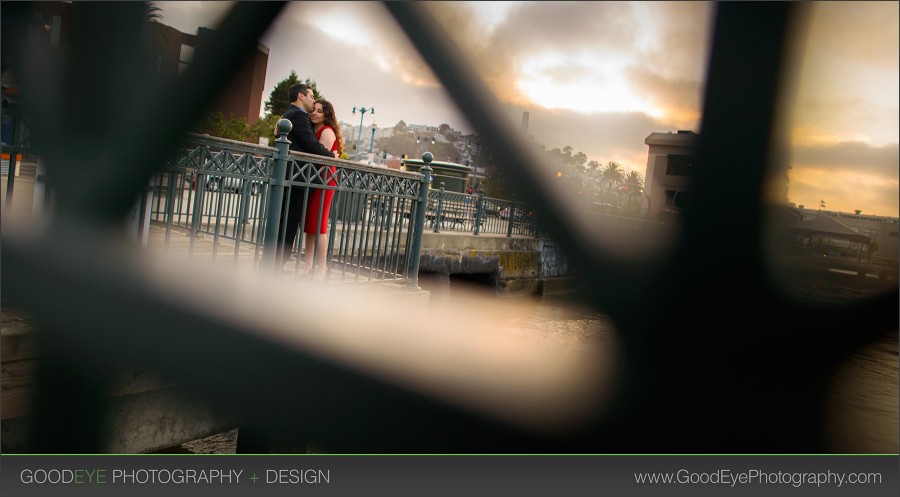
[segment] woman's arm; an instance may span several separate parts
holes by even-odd
[[[319,141],[326,149],[330,150],[336,140],[336,136],[333,130],[329,128],[324,130],[321,134]]]

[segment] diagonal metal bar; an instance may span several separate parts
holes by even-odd
[[[780,327],[772,327],[769,312],[785,307],[798,312],[802,308],[781,301],[766,278],[760,253],[762,216],[761,195],[764,173],[773,143],[782,143],[776,123],[779,96],[791,91],[784,70],[789,61],[791,34],[799,34],[796,5],[788,4],[718,4],[699,155],[701,167],[695,191],[698,199],[685,216],[684,240],[664,267],[654,268],[652,282],[643,279],[634,264],[624,264],[599,248],[603,245],[578,239],[587,229],[548,183],[540,181],[539,161],[529,155],[527,142],[507,130],[495,99],[421,4],[389,1],[386,5],[470,121],[508,161],[504,163],[527,196],[545,208],[546,228],[590,276],[586,285],[595,305],[613,316],[622,331],[625,371],[616,410],[605,426],[615,426],[606,442],[639,451],[642,443],[681,450],[694,444],[674,434],[688,427],[707,434],[724,422],[738,425],[763,424],[766,428],[732,443],[734,447],[821,447],[821,401],[825,381],[837,358],[848,356],[847,340],[834,340],[847,331],[838,325],[854,318],[864,319],[867,340],[896,325],[883,299],[868,303],[868,310],[878,309],[880,319],[867,319],[858,309],[835,311],[841,319],[826,322],[831,313],[803,323],[794,317],[811,318],[810,313],[793,312]],[[738,400],[715,394],[699,398],[696,391],[715,392],[746,385],[749,379],[772,389],[763,400]],[[737,315],[758,333],[744,337],[722,336],[721,324],[733,322]],[[673,406],[692,406],[702,412],[726,411],[740,414],[710,419],[685,408],[661,423],[658,417]],[[735,213],[743,232],[731,240],[720,241],[716,229],[734,223]],[[824,334],[798,341],[794,330],[812,326]],[[791,416],[775,420],[768,406],[791,405]],[[659,429],[637,441],[632,436],[650,425]],[[731,194],[741,202],[734,208],[722,209]],[[723,353],[715,344],[739,344]],[[799,342],[816,351],[811,355],[799,349]],[[790,399],[796,388],[805,394]],[[766,356],[765,366],[756,362]],[[734,89],[747,88],[747,94]]]
[[[127,32],[140,33],[141,3],[103,4],[87,2],[74,4],[74,46],[72,59],[33,50],[19,55],[15,61],[17,72],[22,74],[27,105],[36,116],[35,139],[51,146],[45,148],[50,181],[67,187],[57,188],[61,214],[91,217],[116,224],[127,210],[151,173],[159,167],[168,151],[225,89],[232,73],[243,64],[255,49],[255,44],[284,6],[284,2],[237,2],[213,34],[197,47],[195,62],[173,85],[155,84],[136,68],[135,55],[142,52],[138,37]],[[113,16],[122,33],[123,46],[91,71],[88,77],[74,77],[82,69],[73,65],[80,60],[103,59],[96,56],[96,46],[109,44],[105,29],[97,29],[95,23],[103,23]],[[84,106],[107,110],[97,118],[84,123],[77,121],[84,113],[75,111]],[[89,148],[82,136],[104,139],[106,147]],[[68,126],[53,126],[50,117],[59,113],[60,108],[68,110],[62,114]],[[94,93],[94,80],[111,82],[107,92]],[[49,62],[46,69],[40,64],[28,64],[29,57],[39,57]],[[78,134],[69,133],[73,119],[83,130]],[[73,107],[64,104],[69,98],[76,98],[83,104]],[[61,87],[72,78],[72,88]],[[122,66],[133,70],[122,75]]]
[[[416,356],[426,351],[398,341],[392,348],[408,349],[410,354],[378,360],[378,352],[397,355],[380,345],[383,340],[396,341],[380,334],[367,337],[357,331],[351,341],[336,305],[355,305],[370,327],[382,330],[408,328],[406,343],[420,341],[414,322],[398,323],[394,314],[374,312],[374,306],[384,306],[384,301],[366,302],[345,295],[343,304],[317,287],[285,293],[287,287],[274,281],[257,281],[238,293],[240,278],[235,275],[178,276],[179,271],[157,275],[118,240],[101,231],[71,223],[59,228],[70,244],[62,247],[49,236],[28,240],[18,236],[4,239],[4,287],[17,289],[12,301],[33,306],[44,300],[61,303],[56,309],[35,314],[45,343],[52,344],[51,352],[77,358],[86,374],[99,374],[115,364],[147,364],[207,397],[238,410],[251,419],[299,425],[336,450],[349,452],[448,451],[541,450],[549,437],[533,427],[546,423],[536,412],[563,414],[562,421],[574,420],[559,406],[564,400],[575,401],[565,390],[546,388],[536,395],[534,380],[546,376],[536,364],[521,371],[495,368],[492,374],[508,380],[498,382],[468,374],[475,388],[458,383],[461,375],[446,366],[472,363],[464,357],[442,354],[437,363],[444,363],[449,375],[413,374]],[[480,400],[460,401],[479,391],[490,393]],[[586,384],[585,397],[591,405],[593,387]],[[539,360],[549,370],[555,369],[545,356]],[[321,313],[332,315],[327,319],[316,319]],[[343,335],[335,341],[322,338]],[[30,282],[44,281],[40,288]]]
[[[130,255],[91,222],[78,222],[78,215],[62,219],[54,233],[37,238],[3,235],[3,285],[12,299],[37,312],[49,342],[80,356],[85,367],[111,359],[101,351],[113,346],[122,360],[146,362],[223,402],[232,401],[253,416],[300,423],[335,450],[351,452],[533,452],[809,452],[823,450],[821,400],[833,364],[880,330],[896,325],[896,294],[833,313],[834,321],[812,330],[809,312],[778,297],[753,271],[762,269],[755,260],[738,259],[733,265],[717,256],[710,265],[682,248],[673,254],[671,263],[635,281],[631,271],[650,271],[600,252],[602,236],[582,236],[581,226],[555,192],[541,188],[533,179],[522,184],[546,210],[548,226],[598,280],[589,286],[596,307],[614,313],[622,337],[621,379],[608,412],[593,412],[587,423],[553,435],[521,428],[522,418],[502,418],[510,409],[490,398],[478,409],[457,395],[454,382],[417,384],[415,352],[391,361],[389,375],[332,355],[322,348],[341,325],[311,325],[308,320],[321,311],[313,294],[305,305],[288,304],[242,287],[213,280],[184,289],[150,285]],[[746,72],[748,63],[761,60],[763,80],[753,83],[761,111],[750,111],[729,88],[708,89],[703,135],[734,143],[734,137],[716,135],[729,126],[732,108],[747,110],[750,157],[764,157],[769,140],[772,118],[778,98],[770,89],[779,78],[791,8],[775,4],[753,14],[745,4],[723,4],[718,9],[709,87]],[[440,32],[427,30],[412,37],[429,61],[445,60],[448,65],[436,71],[479,129],[510,153],[511,164],[522,164],[526,175],[535,176],[537,163],[496,118],[500,112],[479,114],[483,96],[460,100],[470,89],[484,89],[457,57],[441,49]],[[687,213],[686,231],[697,248],[709,252],[700,242],[716,240],[706,230],[717,217],[703,204]],[[735,188],[758,189],[761,165],[750,159]],[[419,5],[389,4],[406,30],[423,18],[406,16]],[[368,357],[380,342],[349,342],[340,352]],[[716,142],[703,145],[701,162],[712,168],[722,150]],[[557,390],[594,401],[605,392],[590,381],[583,391]],[[130,170],[119,177],[135,192],[147,175]],[[523,417],[560,414],[528,403],[517,412]],[[372,323],[369,318],[348,327],[392,329],[397,321]],[[478,385],[461,385],[467,393],[508,394]],[[504,386],[526,389],[539,383],[523,376]],[[856,323],[862,338],[847,338],[842,326]],[[105,206],[97,203],[79,213],[85,218]],[[773,321],[772,312],[788,311],[785,321]],[[109,196],[105,208],[117,211],[116,196]],[[47,298],[59,304],[48,311],[41,307]],[[285,342],[296,327],[300,341]],[[755,333],[739,333],[736,325],[752,328]],[[598,379],[596,371],[584,370],[585,378]],[[103,212],[100,219],[116,219],[115,212]],[[470,371],[450,360],[463,374]],[[232,287],[248,292],[228,293]]]
[[[532,205],[541,205],[538,217],[544,228],[566,248],[566,253],[586,282],[604,280],[606,289],[624,285],[639,286],[651,262],[633,263],[604,249],[610,242],[606,234],[594,230],[585,212],[574,203],[571,195],[559,184],[546,181],[540,158],[534,153],[534,148],[523,134],[512,131],[503,118],[504,114],[491,91],[465,60],[464,55],[452,43],[442,27],[429,15],[422,4],[415,2],[385,2],[384,4],[457,104],[461,112],[478,132],[484,142],[488,142],[511,179]],[[613,298],[610,292],[595,286],[592,290],[602,299]]]

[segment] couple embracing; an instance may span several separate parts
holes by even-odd
[[[291,186],[285,200],[288,205],[284,230],[279,227],[279,240],[283,240],[282,264],[291,257],[294,242],[299,228],[304,205],[304,197],[306,197],[306,215],[303,223],[305,253],[303,266],[298,273],[312,275],[317,279],[324,279],[327,271],[327,229],[330,210],[335,190],[326,188],[314,188],[306,195],[307,186]],[[340,158],[343,152],[343,141],[334,108],[331,103],[323,99],[316,100],[310,87],[301,83],[290,87],[288,96],[291,104],[282,117],[291,121],[293,127],[288,135],[291,150],[329,157]],[[324,186],[336,186],[334,166],[328,166],[325,171],[319,171],[326,178],[330,178]],[[314,252],[316,271],[312,273]]]

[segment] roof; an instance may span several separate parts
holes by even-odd
[[[689,131],[683,131],[683,130],[676,133],[669,132],[665,133],[659,132],[653,132],[645,138],[645,144],[649,145],[680,146],[695,146],[699,140],[699,134]]]
[[[823,215],[819,215],[811,219],[787,226],[787,228],[801,231],[825,234],[837,237],[859,241],[869,241],[867,236],[857,233],[847,226],[831,217]]]

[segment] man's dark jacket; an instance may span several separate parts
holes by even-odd
[[[334,158],[333,153],[323,146],[316,138],[311,126],[308,113],[301,110],[296,106],[291,104],[288,109],[282,117],[291,121],[293,126],[287,138],[291,141],[290,150],[314,154]]]

